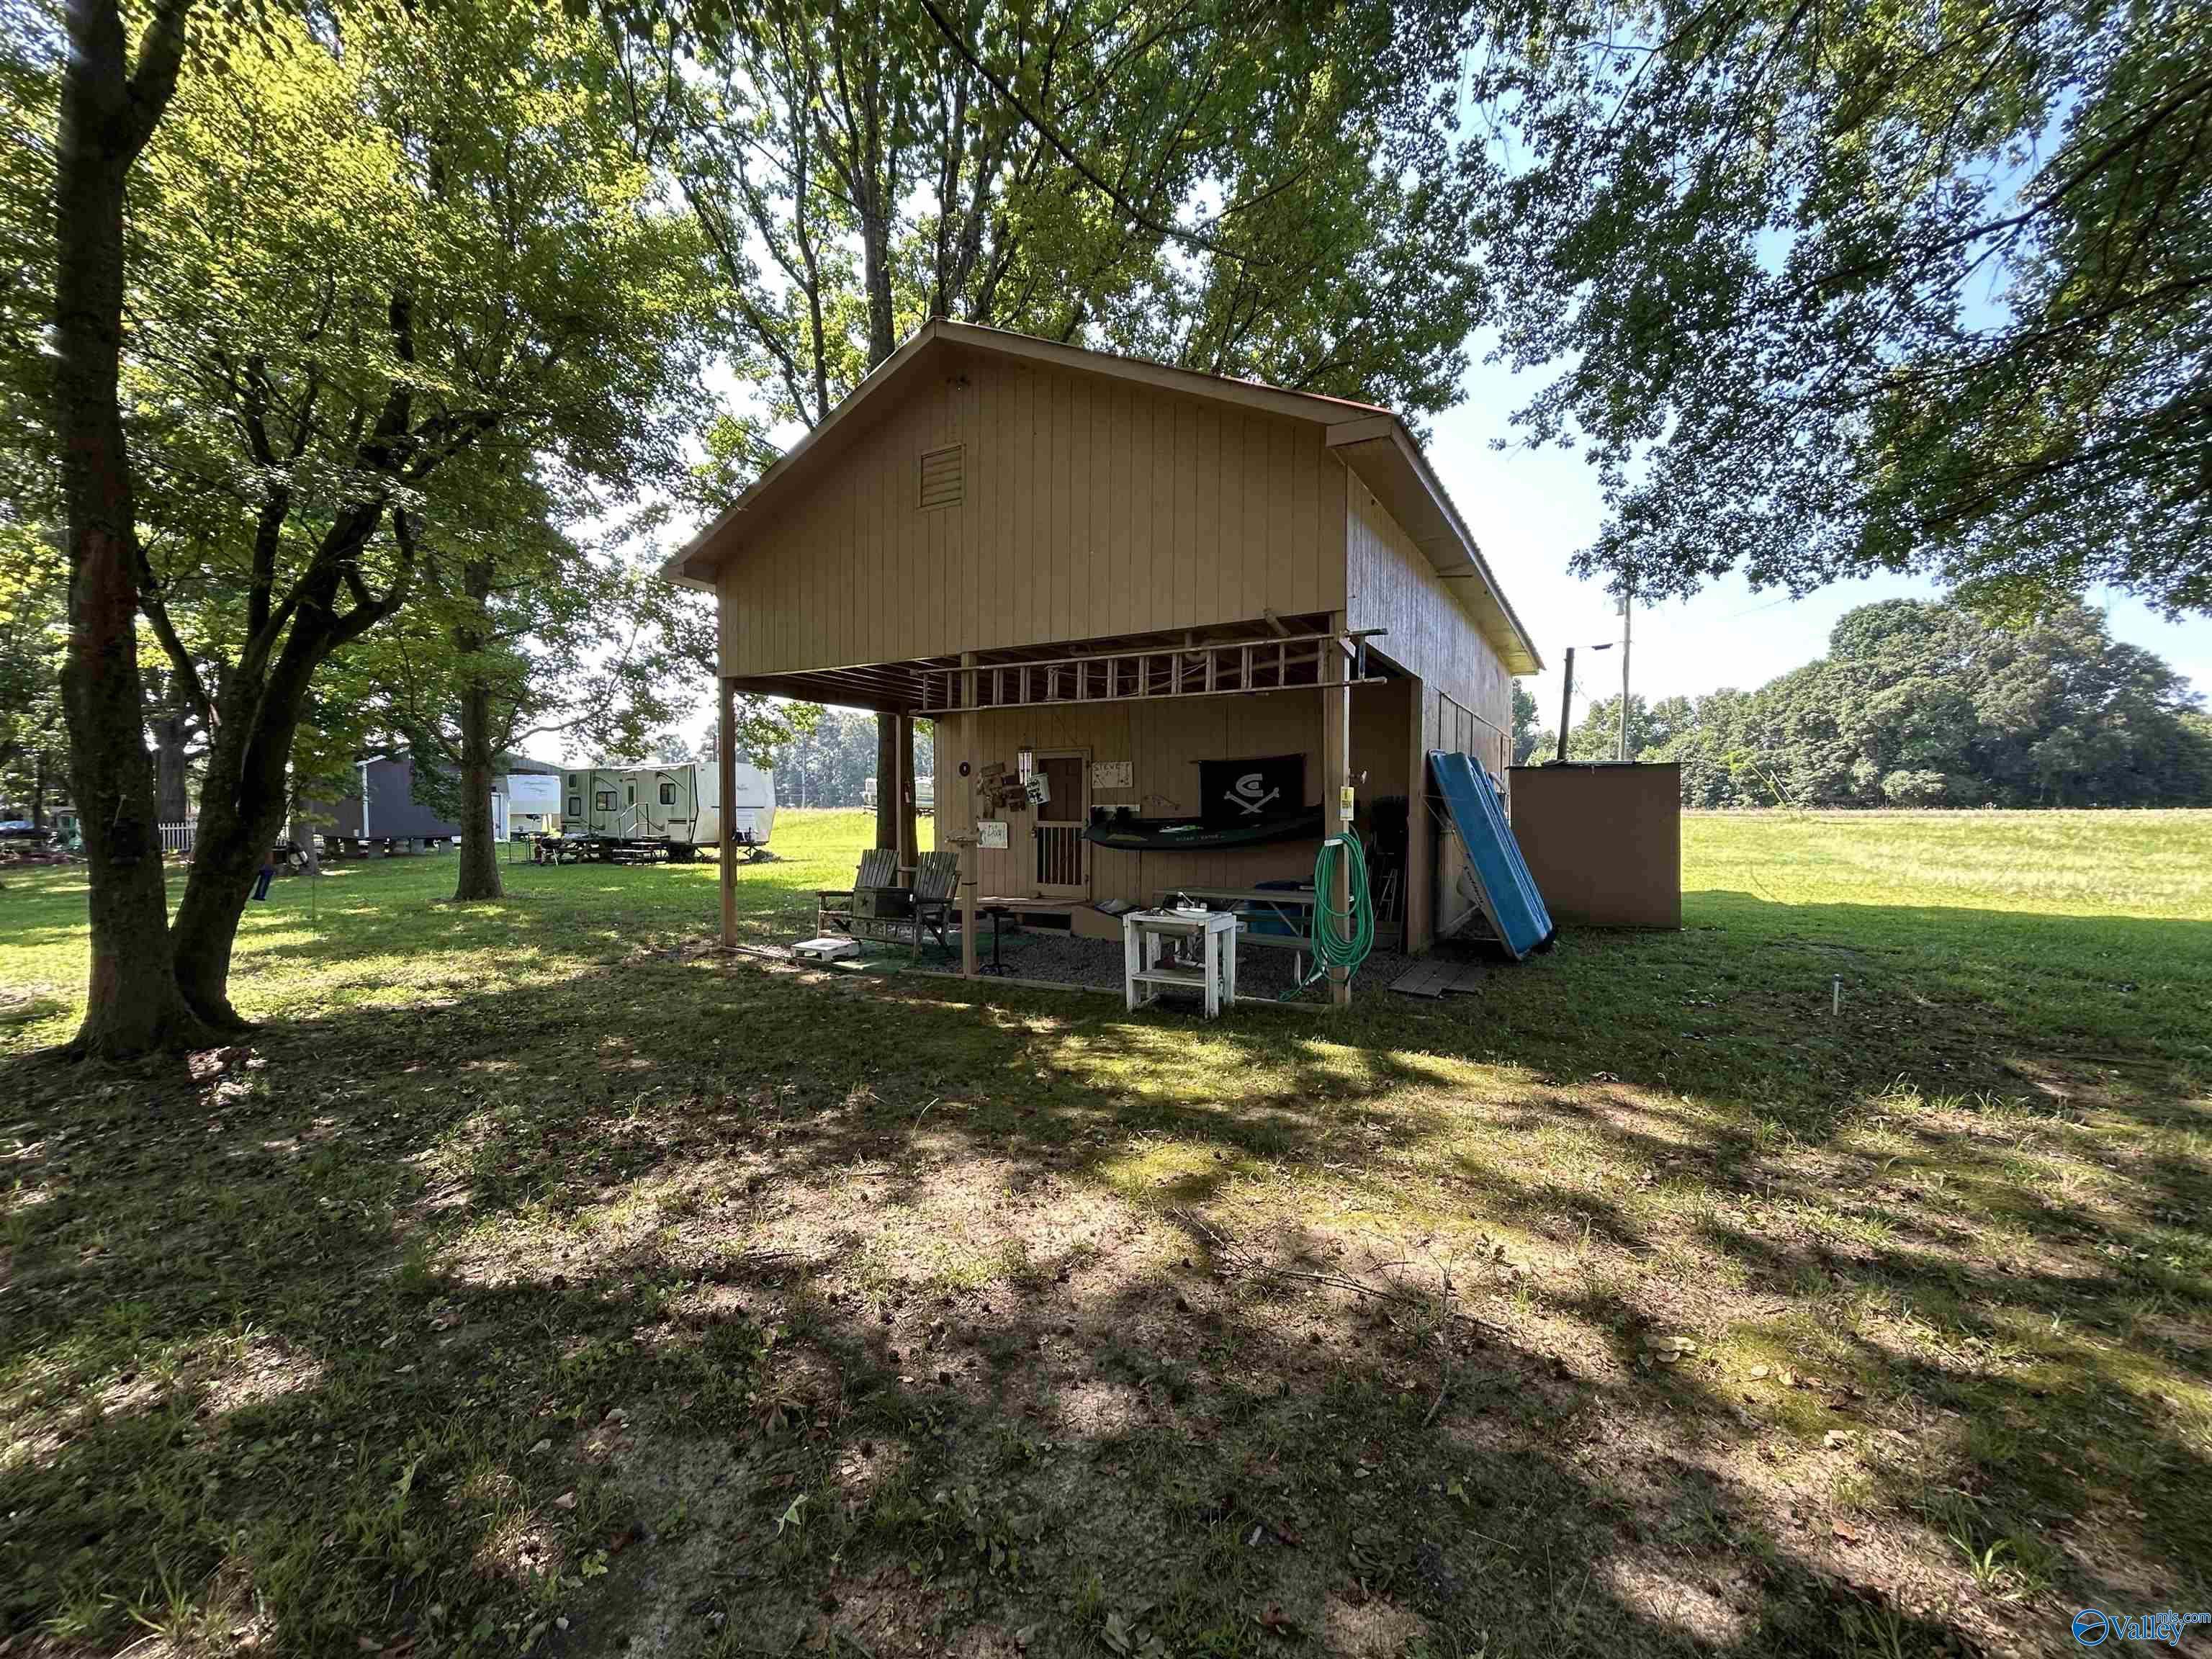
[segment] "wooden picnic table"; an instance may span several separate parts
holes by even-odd
[[[1178,892],[1192,897],[1221,901],[1291,904],[1303,908],[1310,908],[1317,896],[1312,889],[1285,888],[1218,889],[1178,886],[1163,890],[1164,896]]]

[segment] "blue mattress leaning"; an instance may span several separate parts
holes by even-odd
[[[1516,961],[1552,941],[1555,928],[1506,819],[1497,783],[1468,755],[1431,750],[1427,757],[1431,776],[1447,808],[1451,823],[1467,854],[1480,889],[1480,908],[1499,940]]]

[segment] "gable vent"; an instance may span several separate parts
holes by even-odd
[[[922,453],[920,458],[919,507],[927,510],[959,505],[964,498],[964,446],[957,444]]]

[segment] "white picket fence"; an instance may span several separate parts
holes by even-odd
[[[188,821],[181,823],[165,823],[159,826],[163,853],[189,856],[193,849],[196,825],[195,822]]]

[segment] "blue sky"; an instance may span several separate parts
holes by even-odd
[[[1577,582],[1566,568],[1572,553],[1592,540],[1604,512],[1594,471],[1580,453],[1555,450],[1493,449],[1494,440],[1515,438],[1509,416],[1531,396],[1537,381],[1479,361],[1465,376],[1465,400],[1431,423],[1428,452],[1547,665],[1547,673],[1522,681],[1535,694],[1545,726],[1557,722],[1564,647],[1618,639],[1620,627],[1610,597],[1597,582]],[[1778,588],[1754,593],[1741,578],[1731,578],[1689,599],[1638,609],[1632,662],[1632,690],[1651,697],[1753,686],[1823,653],[1833,622],[1855,605],[1894,597],[1934,598],[1941,590],[1924,580],[1885,577],[1830,586],[1795,602]],[[2091,600],[2106,611],[2112,635],[2158,653],[2212,700],[2212,618],[2170,623],[2122,594],[2098,593]],[[1591,698],[1618,691],[1620,671],[1618,650],[1594,656],[1577,650],[1577,720]]]

